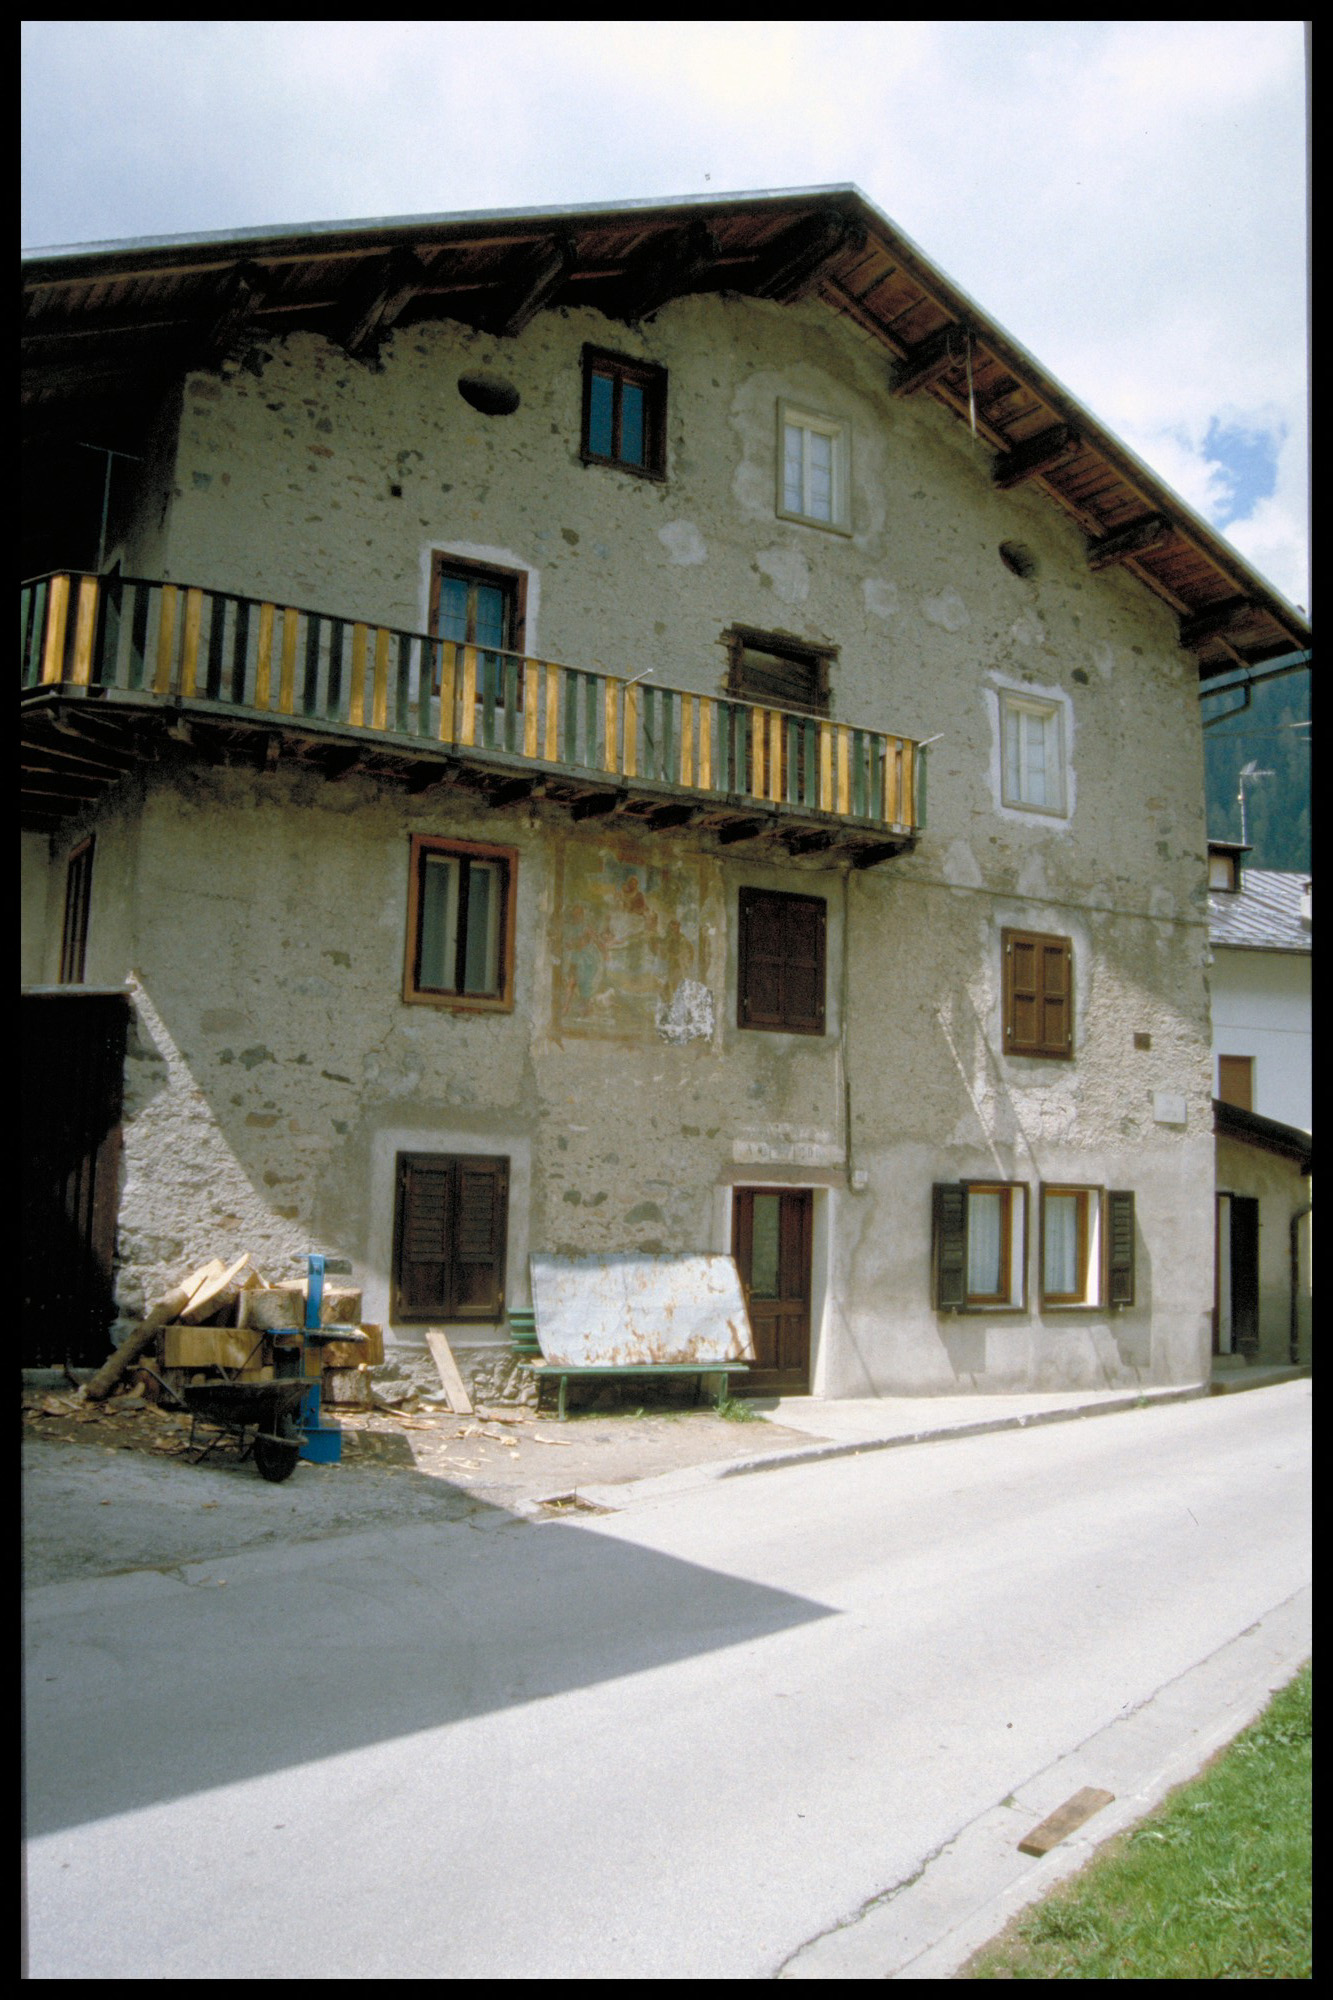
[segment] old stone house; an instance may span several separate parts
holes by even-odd
[[[391,1345],[438,1324],[479,1357],[503,1343],[534,1252],[731,1250],[746,1281],[764,1385],[841,1395],[1199,1381],[1209,1370],[1213,1158],[1199,674],[1305,644],[1304,621],[853,189],[652,206],[460,217],[94,246],[25,260],[29,504],[24,601],[25,947],[34,1090],[87,1105],[79,1172],[53,1161],[67,1231],[128,1313],[203,1256],[249,1251],[268,1276],[290,1275],[311,1247],[345,1258]],[[99,1080],[75,1084],[98,1007]]]

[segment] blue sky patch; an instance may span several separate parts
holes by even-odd
[[[1223,469],[1225,488],[1212,515],[1219,528],[1250,515],[1257,504],[1275,491],[1277,475],[1277,455],[1285,433],[1280,425],[1271,430],[1224,422],[1214,417],[1203,442],[1206,457]]]

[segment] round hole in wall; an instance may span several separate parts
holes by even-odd
[[[512,414],[520,405],[520,393],[512,384],[496,376],[471,374],[459,377],[457,386],[459,393],[467,403],[481,414],[492,416]]]
[[[1005,541],[999,545],[999,554],[1006,567],[1013,573],[1022,578],[1029,578],[1035,574],[1038,566],[1035,555],[1027,545],[1013,541]]]

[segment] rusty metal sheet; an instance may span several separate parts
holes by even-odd
[[[754,1361],[754,1349],[737,1267],[730,1255],[701,1253],[669,1255],[616,1253],[584,1256],[533,1255],[530,1260],[537,1338],[546,1361],[576,1366]]]

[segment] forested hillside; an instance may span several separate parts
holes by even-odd
[[[1209,837],[1233,841],[1241,839],[1241,813],[1237,796],[1242,768],[1249,764],[1273,775],[1246,779],[1245,834],[1252,848],[1246,864],[1257,868],[1303,872],[1311,869],[1310,794],[1310,676],[1308,670],[1295,672],[1253,687],[1250,705],[1233,718],[1209,723],[1209,719],[1237,705],[1237,692],[1207,698],[1203,705]]]

